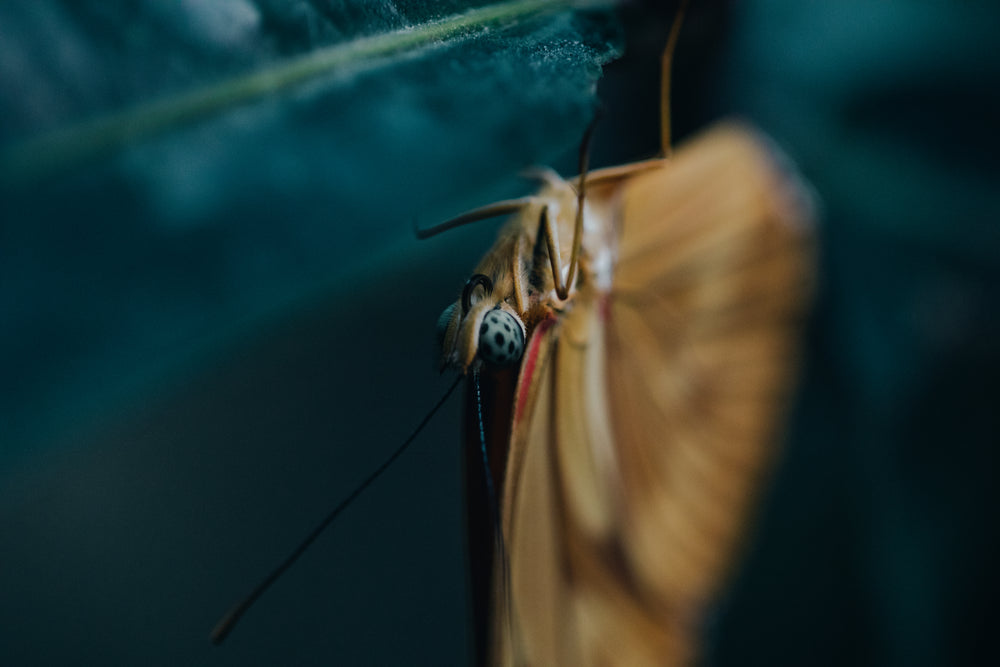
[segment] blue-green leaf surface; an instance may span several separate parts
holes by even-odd
[[[571,3],[533,0],[468,7],[463,3],[366,3],[227,0],[213,3],[146,2],[120,6],[97,2],[12,2],[0,9],[0,71],[5,222],[0,258],[0,295],[6,325],[0,332],[0,364],[9,380],[0,400],[7,442],[31,441],[39,428],[71,422],[118,394],[194,348],[250,319],[334,284],[355,267],[384,261],[387,275],[401,262],[383,259],[390,249],[406,253],[414,221],[431,222],[487,195],[498,179],[532,163],[545,162],[571,148],[592,111],[594,82],[617,46],[604,18],[566,11]]]
[[[28,0],[0,3],[0,314],[0,623],[0,664],[192,665],[197,664],[463,664],[467,658],[457,401],[453,401],[408,453],[250,615],[221,649],[209,645],[208,632],[225,609],[281,558],[327,509],[351,490],[406,436],[445,387],[433,357],[433,324],[489,243],[496,226],[487,224],[418,244],[411,229],[528,187],[514,176],[520,168],[572,154],[593,112],[600,67],[621,50],[615,20],[606,11],[577,11],[566,1],[472,2],[241,0],[129,2]]]

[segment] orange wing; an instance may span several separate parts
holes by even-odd
[[[604,221],[622,228],[611,294],[585,279],[567,312],[537,327],[525,355],[518,391],[502,504],[503,524],[509,555],[509,589],[497,580],[494,625],[494,658],[500,664],[561,665],[682,665],[696,659],[701,621],[739,551],[762,474],[775,446],[787,404],[800,319],[809,290],[811,257],[805,218],[790,185],[752,134],[736,126],[721,126],[681,150],[660,168],[640,171],[615,187],[595,188],[597,209],[618,211],[619,219]]]

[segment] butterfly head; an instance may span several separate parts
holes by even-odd
[[[476,274],[467,281],[461,298],[446,308],[438,320],[437,331],[443,366],[456,366],[464,372],[477,363],[495,367],[511,366],[519,362],[524,351],[525,335],[525,326],[513,308],[503,300],[489,277],[482,274]]]

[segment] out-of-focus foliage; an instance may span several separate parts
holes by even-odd
[[[570,11],[566,2],[456,2],[292,0],[139,0],[22,0],[0,4],[0,428],[0,664],[192,665],[197,664],[462,664],[467,654],[456,400],[426,429],[412,451],[381,479],[218,649],[207,637],[218,617],[403,439],[445,387],[432,358],[434,323],[494,235],[489,223],[418,244],[411,229],[530,186],[516,177],[518,169],[573,152],[593,112],[600,67],[622,48],[617,23],[606,11]],[[234,83],[261,83],[334,48],[351,56],[336,69],[237,105],[225,103]],[[164,122],[157,114],[221,88],[210,111]],[[494,19],[441,34],[453,15],[469,16]]]
[[[994,2],[871,3],[860,1],[766,0],[734,4],[732,42],[723,57],[729,77],[720,81],[719,94],[777,138],[815,187],[820,205],[820,291],[809,336],[799,403],[787,450],[762,521],[762,531],[717,628],[717,665],[982,665],[994,660],[1000,529],[999,521],[1000,365],[1000,134],[1000,59],[994,34],[1000,11]]]
[[[430,339],[436,315],[454,296],[491,237],[491,225],[408,246],[413,219],[426,223],[525,188],[494,178],[574,148],[591,114],[598,66],[619,48],[608,17],[555,12],[384,58],[99,156],[29,187],[3,192],[0,234],[0,664],[453,664],[466,659],[457,416],[454,403],[245,621],[220,651],[209,647],[206,634],[220,613],[407,434],[446,383],[434,375]],[[997,468],[1000,259],[996,118],[1000,116],[996,2],[871,3],[862,0],[693,2],[678,50],[674,94],[681,134],[717,115],[742,114],[776,138],[814,186],[822,209],[820,285],[789,442],[745,565],[707,631],[712,665],[981,665],[994,653],[993,601],[1000,595]],[[248,74],[324,48],[488,3],[438,2],[20,0],[0,4],[0,148],[140,104]],[[630,2],[628,49],[599,91],[608,109],[595,139],[595,165],[641,157],[655,149],[657,59],[673,9],[650,0],[645,10]]]
[[[150,120],[142,105],[224,85],[233,78],[279,70],[294,59],[358,39],[420,33],[452,14],[477,5],[510,9],[509,16],[378,56],[360,56],[297,87],[281,89],[189,123],[175,123],[117,150],[95,150],[65,165],[51,164],[25,184],[8,163],[0,257],[0,364],[5,380],[0,391],[0,417],[7,454],[106,406],[194,349],[251,318],[314,292],[409,239],[414,221],[430,222],[483,198],[485,188],[529,163],[546,162],[573,145],[592,112],[594,87],[602,63],[615,55],[618,40],[605,15],[568,12],[564,2],[479,3],[339,2],[324,0],[104,3],[43,1],[3,3],[0,14],[0,155],[14,154],[28,141],[63,131],[62,144],[80,143],[78,124],[125,111],[111,125],[142,126]]]

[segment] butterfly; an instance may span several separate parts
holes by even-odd
[[[566,180],[548,169],[533,172],[543,185],[535,195],[482,207],[426,231],[424,235],[498,215],[511,216],[453,304],[444,311],[438,325],[443,364],[469,376],[468,447],[482,449],[489,469],[477,474],[470,462],[470,496],[496,496],[500,525],[494,530],[481,514],[469,512],[473,580],[483,582],[472,593],[480,614],[478,660],[507,665],[683,665],[698,659],[702,624],[738,555],[769,460],[773,457],[793,382],[797,339],[810,290],[812,261],[808,207],[796,181],[782,167],[765,139],[747,126],[728,122],[715,127],[671,153],[668,111],[663,104],[663,158],[587,172],[586,148],[582,149],[580,175]],[[676,41],[677,18],[664,55],[666,70]]]
[[[737,555],[768,460],[772,457],[791,388],[798,331],[810,292],[812,259],[807,199],[760,135],[744,125],[721,124],[672,153],[669,127],[669,67],[683,14],[683,2],[663,52],[660,158],[587,172],[590,129],[581,149],[579,176],[566,180],[550,169],[532,171],[543,187],[533,196],[491,204],[417,233],[425,238],[457,226],[501,215],[512,216],[438,324],[442,366],[459,369],[459,377],[411,435],[310,533],[296,549],[223,617],[212,632],[213,642],[221,643],[245,612],[355,499],[404,452],[467,375],[467,439],[483,459],[467,458],[467,487],[471,503],[486,497],[495,521],[473,508],[467,511],[478,662],[523,665],[682,665],[697,659],[700,628]]]

